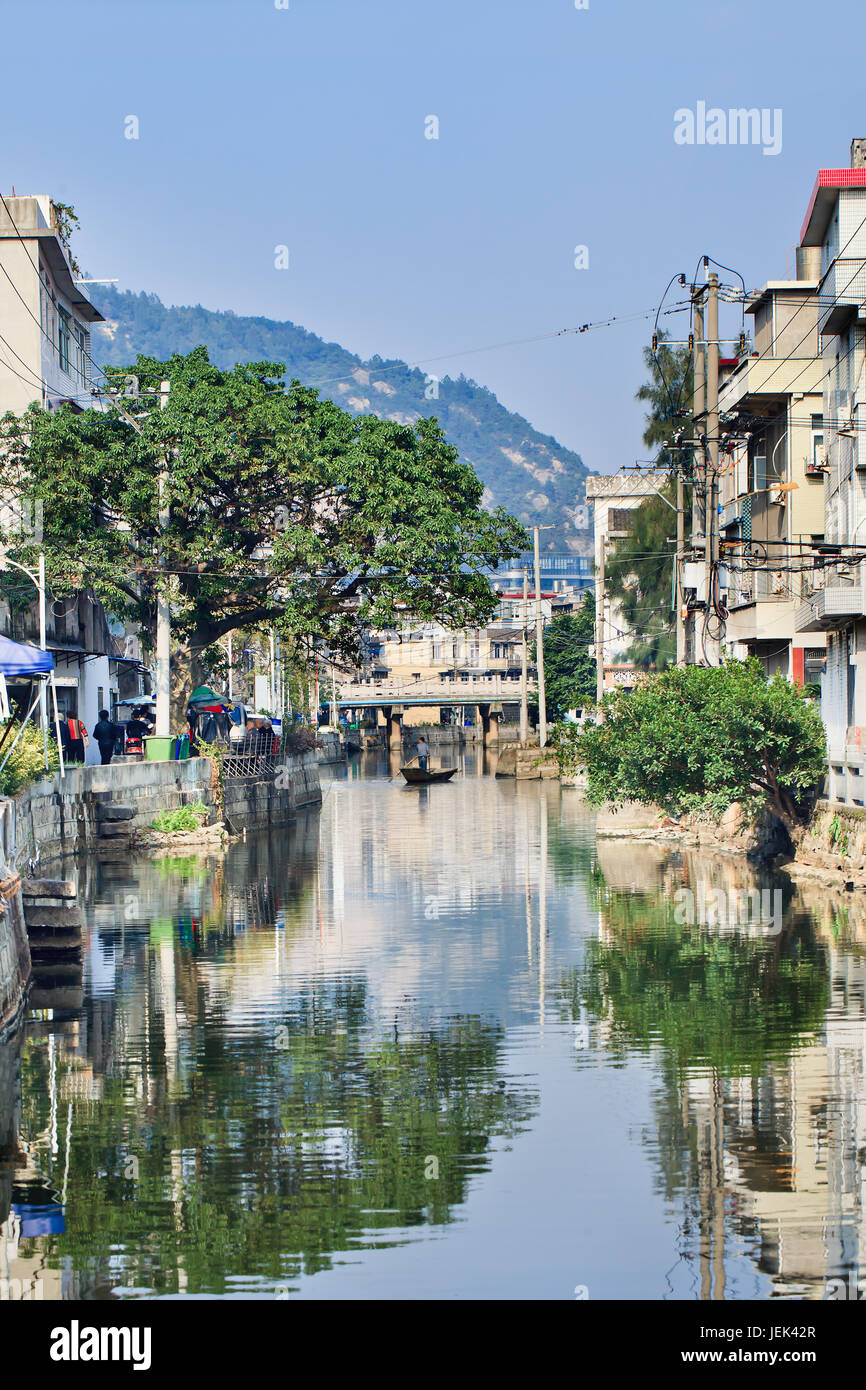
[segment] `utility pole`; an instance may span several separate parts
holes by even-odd
[[[703,287],[693,289],[693,320],[694,324],[693,347],[694,400],[693,411],[693,433],[696,440],[705,430],[704,416],[706,407],[706,392]],[[706,453],[698,442],[693,457],[692,526],[692,549],[698,549],[703,543],[705,518],[701,506],[699,481],[701,476],[707,479]],[[691,658],[694,665],[699,663],[699,649],[696,612],[691,619]]]
[[[232,633],[228,632],[228,647],[227,651],[228,659],[228,692],[229,700],[233,701],[233,648]]]
[[[684,560],[685,538],[685,517],[684,513],[685,495],[681,453],[678,451],[674,461],[677,470],[676,483],[676,542],[674,591],[676,638],[676,662],[678,666],[685,664],[685,624],[683,614],[683,596],[682,573]]]
[[[170,599],[169,590],[170,580],[165,571],[166,559],[164,538],[170,522],[170,508],[167,495],[168,462],[165,458],[159,473],[158,488],[159,566],[160,570],[157,597],[156,663],[157,667],[155,726],[155,735],[164,737],[170,735]],[[165,380],[160,383],[160,408],[164,410],[168,406],[170,382]]]
[[[332,658],[331,663],[331,727],[335,729],[339,729],[339,725],[337,713],[336,681],[335,678],[335,667]]]
[[[525,565],[523,571],[523,609],[522,632],[521,667],[520,742],[527,742],[529,735],[528,708],[527,651],[528,601],[528,574]]]
[[[40,647],[43,651],[47,650],[46,582],[45,567],[45,553],[41,551],[38,558],[39,619],[40,631]],[[47,680],[43,680],[40,684],[40,713],[45,761],[46,768],[48,765],[48,719],[47,696]],[[57,736],[59,744],[60,736],[58,730]]]
[[[605,573],[606,541],[604,533],[601,534],[600,557],[598,577],[598,596],[596,610],[596,640],[597,686],[596,699],[599,704],[604,696],[604,623],[605,597]]]
[[[718,277],[714,272],[708,275],[707,334],[706,429],[708,439],[708,452],[706,495],[706,540],[705,563],[706,589],[706,615],[710,615],[718,555],[717,495],[719,456],[719,413],[718,409],[719,371]],[[705,656],[710,665],[719,665],[719,642],[708,635],[705,628]]]
[[[540,553],[539,526],[534,527],[534,555],[536,598],[536,637],[537,657],[536,655],[539,714],[539,743],[542,748],[546,745],[547,735],[546,702],[544,672],[543,641],[543,621],[540,572]]]

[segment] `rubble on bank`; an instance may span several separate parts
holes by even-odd
[[[497,778],[514,777],[518,780],[557,780],[560,776],[559,762],[549,749],[541,750],[537,738],[523,741],[519,740],[508,744],[499,753],[495,774]]]
[[[845,890],[866,889],[866,809],[818,801],[807,826],[792,829],[767,810],[755,819],[748,816],[743,806],[736,802],[717,820],[701,815],[684,816],[674,820],[658,807],[635,802],[601,807],[598,814],[597,833],[600,838],[664,842],[730,854],[743,854],[752,860],[783,869],[793,877],[804,880],[811,879]]]

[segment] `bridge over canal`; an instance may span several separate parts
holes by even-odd
[[[521,697],[521,681],[509,676],[478,674],[468,674],[455,677],[435,677],[410,681],[403,680],[357,681],[342,686],[342,693],[336,702],[339,708],[381,710],[385,716],[387,741],[390,746],[399,746],[402,741],[402,717],[407,708],[477,708],[485,743],[497,740],[503,703],[518,704]],[[528,698],[531,702],[536,696],[536,681],[532,678],[527,681]]]

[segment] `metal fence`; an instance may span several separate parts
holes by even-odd
[[[223,759],[222,770],[224,778],[254,778],[258,780],[272,780],[281,766],[281,759],[275,754],[229,754]]]

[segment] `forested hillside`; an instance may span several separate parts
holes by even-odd
[[[590,553],[590,537],[577,510],[583,503],[586,469],[580,457],[534,429],[524,417],[507,410],[490,390],[465,377],[442,377],[437,386],[419,369],[410,370],[403,361],[374,357],[367,361],[293,323],[193,307],[165,306],[156,295],[99,287],[93,296],[107,323],[95,326],[93,356],[107,365],[128,365],[139,352],[163,358],[205,344],[214,362],[225,367],[240,361],[270,360],[285,363],[288,375],[315,387],[354,413],[370,411],[408,424],[422,415],[436,415],[450,440],[485,482],[487,504],[504,506],[527,525],[554,523],[556,529],[543,533],[545,548]]]

